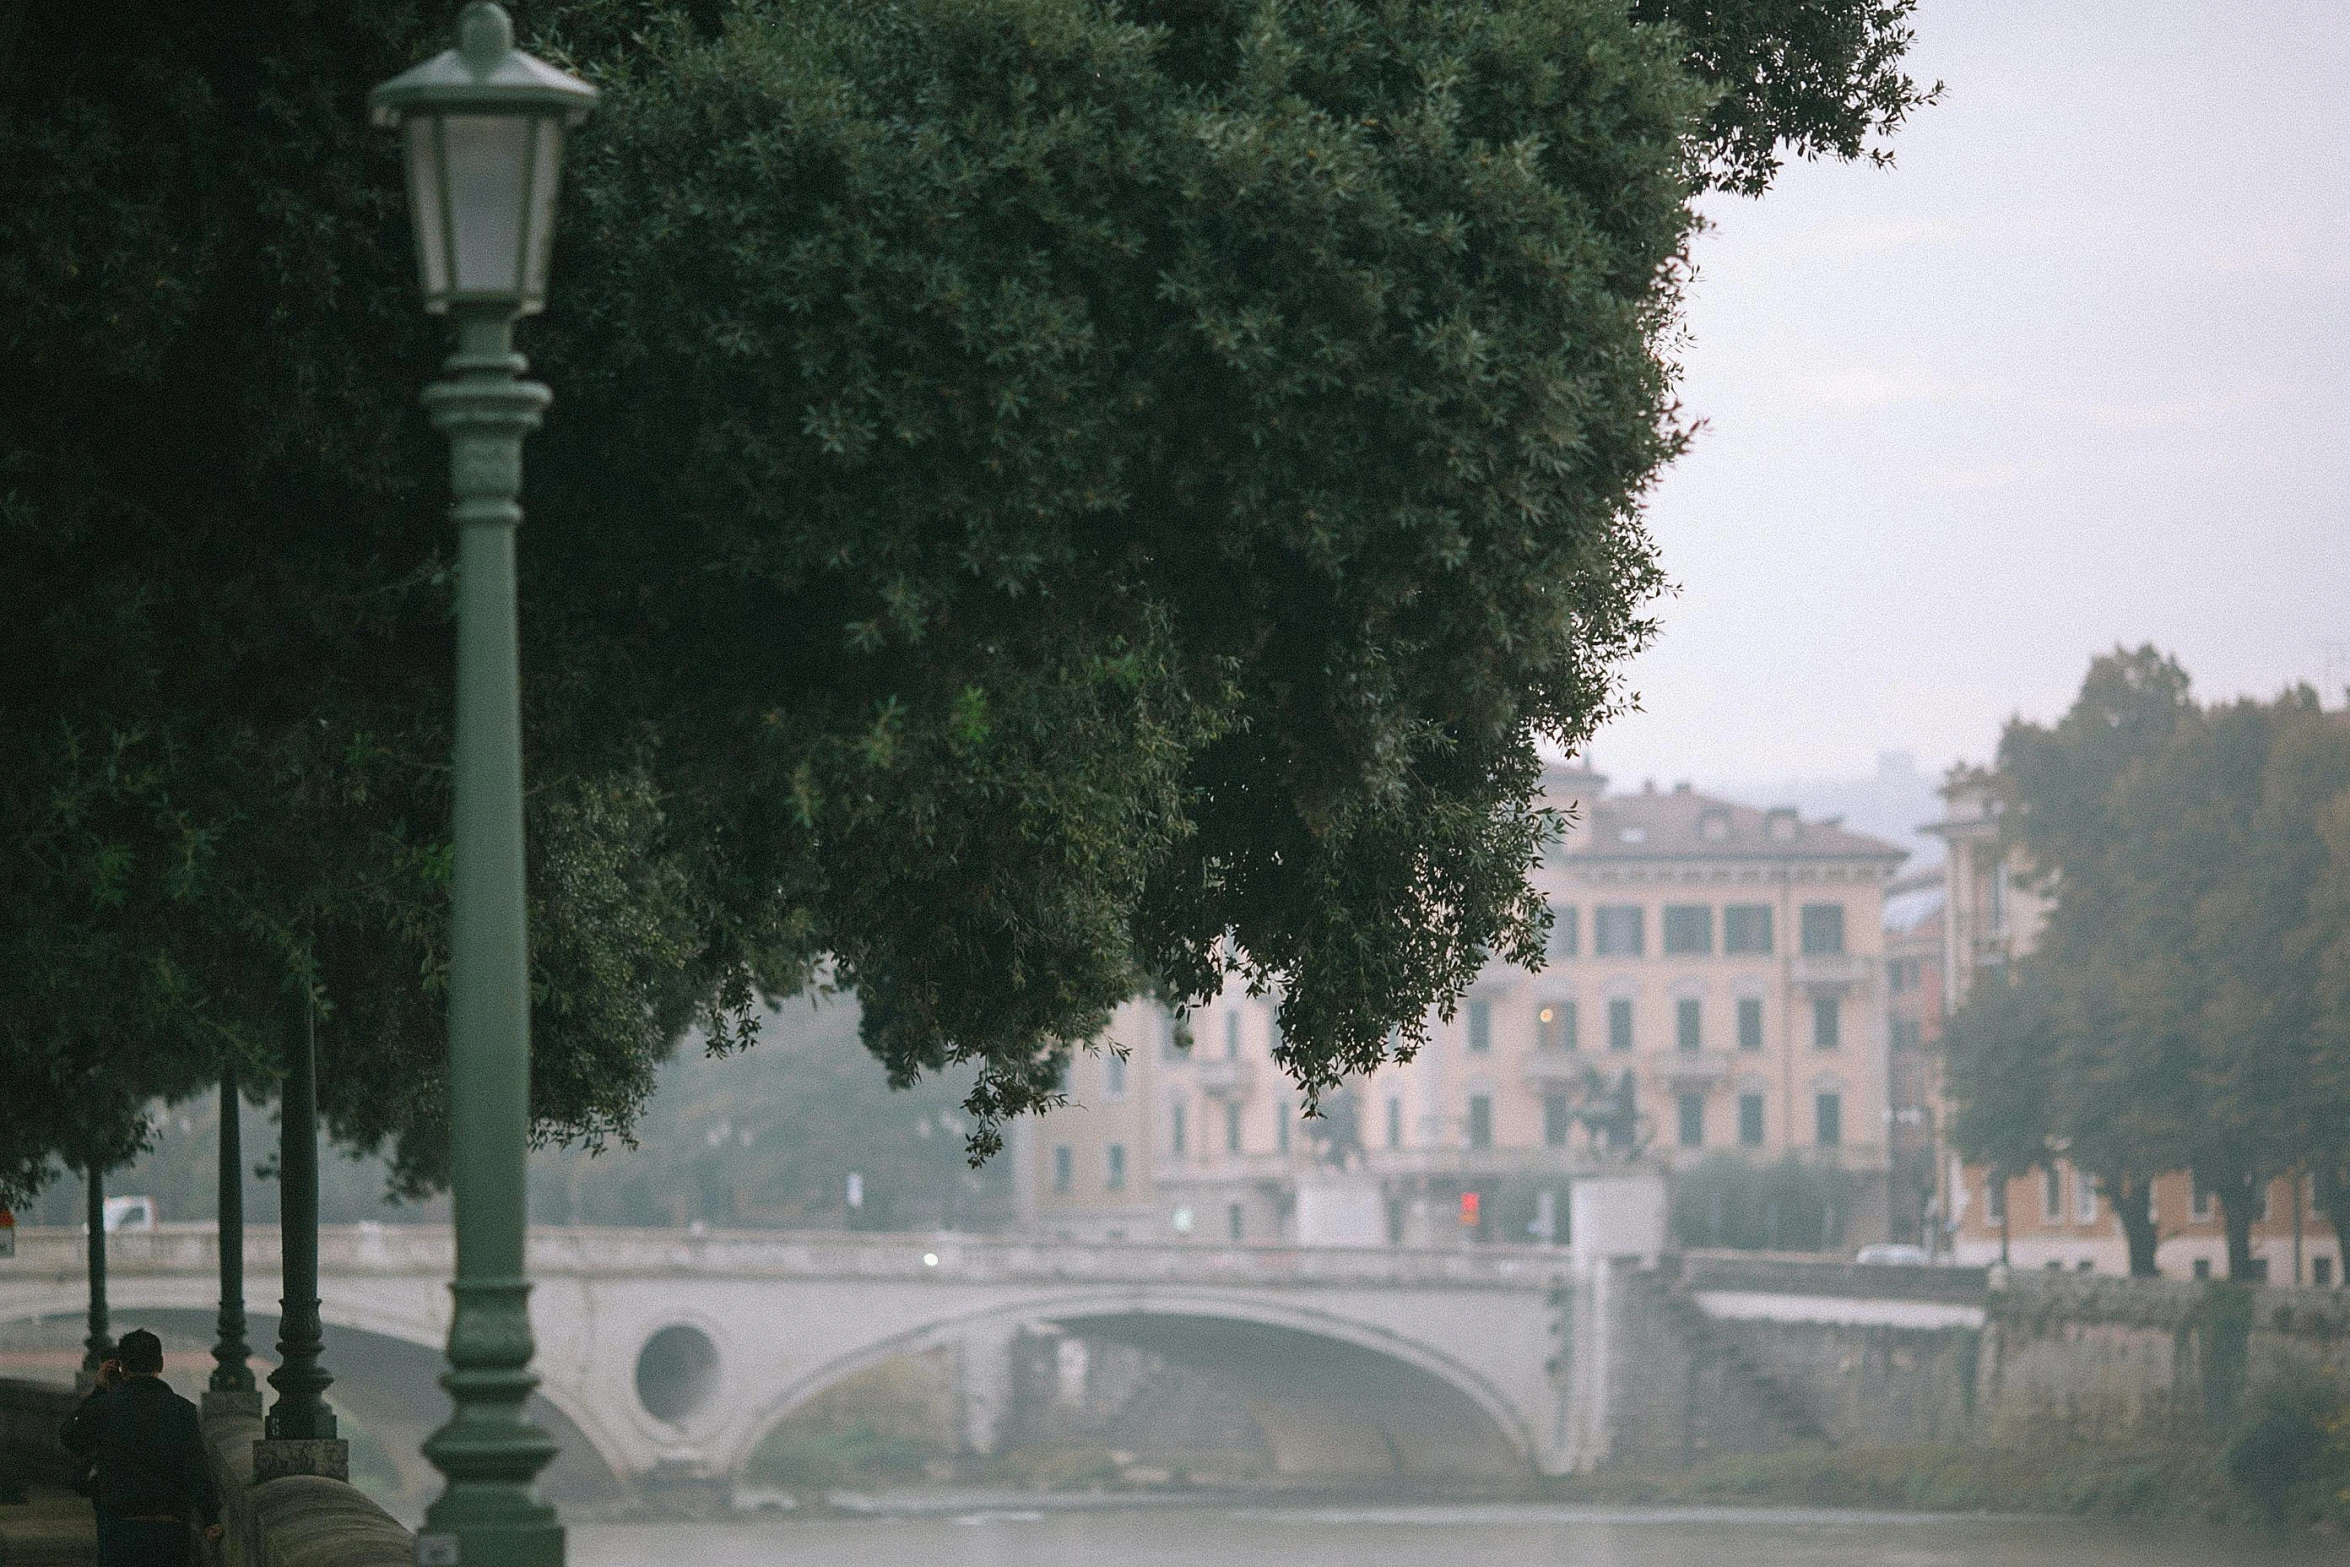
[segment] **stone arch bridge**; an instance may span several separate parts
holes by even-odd
[[[1607,1273],[1575,1276],[1564,1251],[1490,1248],[1446,1252],[1133,1244],[1078,1245],[978,1237],[540,1228],[529,1238],[541,1393],[613,1477],[627,1483],[729,1484],[764,1435],[805,1401],[852,1373],[902,1353],[949,1349],[955,1358],[959,1424],[969,1450],[993,1451],[1010,1411],[1013,1337],[1036,1324],[1133,1345],[1222,1379],[1247,1397],[1283,1473],[1505,1478],[1586,1469],[1605,1454]],[[446,1334],[453,1239],[445,1226],[360,1226],[321,1230],[321,1288],[330,1370],[370,1352],[414,1383],[428,1383]],[[192,1325],[215,1306],[216,1237],[207,1226],[110,1237],[109,1291],[119,1323],[153,1311]],[[78,1232],[27,1232],[15,1260],[0,1260],[0,1321],[76,1315],[86,1300]],[[275,1306],[277,1234],[257,1226],[247,1236],[248,1308],[260,1319]]]

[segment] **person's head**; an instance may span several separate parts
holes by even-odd
[[[124,1334],[117,1344],[116,1357],[130,1375],[155,1375],[161,1372],[163,1365],[162,1346],[157,1335],[146,1329],[135,1329]]]

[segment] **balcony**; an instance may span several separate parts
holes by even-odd
[[[1816,991],[1838,991],[1866,988],[1877,960],[1859,954],[1842,953],[1838,954],[1804,954],[1793,957],[1791,978],[1796,986]]]
[[[1657,1054],[1649,1059],[1650,1076],[1673,1089],[1710,1089],[1734,1074],[1740,1065],[1737,1055],[1731,1052],[1711,1050],[1676,1050]],[[1756,1052],[1747,1052],[1746,1059],[1750,1066],[1756,1059]]]
[[[1193,1077],[1202,1093],[1215,1098],[1242,1099],[1249,1094],[1253,1072],[1252,1063],[1240,1059],[1211,1057],[1195,1060]]]
[[[1524,1060],[1522,1070],[1527,1082],[1539,1088],[1562,1086],[1582,1082],[1591,1068],[1592,1058],[1582,1052],[1557,1049],[1537,1049],[1528,1053]]]

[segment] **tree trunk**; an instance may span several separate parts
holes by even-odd
[[[2221,1183],[2214,1183],[2212,1189],[2219,1202],[2226,1236],[2228,1279],[2237,1282],[2251,1282],[2251,1261],[2250,1231],[2257,1208],[2258,1180],[2249,1176],[2238,1176]]]
[[[2316,1204],[2336,1236],[2338,1248],[2337,1283],[2350,1283],[2350,1164],[2329,1163],[2320,1165],[2314,1173]]]
[[[2158,1275],[2156,1257],[2159,1235],[2150,1200],[2151,1180],[2121,1174],[2099,1176],[2099,1184],[2108,1194],[2126,1241],[2130,1277],[2154,1277]]]

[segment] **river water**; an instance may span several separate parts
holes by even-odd
[[[2310,1541],[2278,1546],[2190,1529],[2042,1518],[1715,1508],[1652,1509],[1528,1504],[1407,1507],[1127,1507],[1049,1512],[1010,1506],[924,1516],[680,1524],[581,1524],[571,1528],[570,1567],[1455,1567],[1507,1567],[1518,1563],[1584,1567],[2160,1567],[2231,1567],[2240,1563],[2342,1562],[2350,1556],[2339,1542]]]

